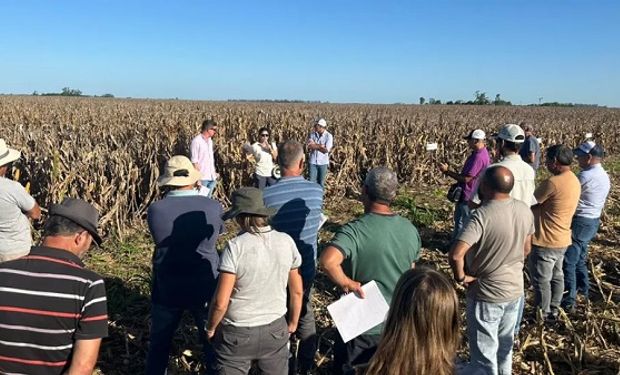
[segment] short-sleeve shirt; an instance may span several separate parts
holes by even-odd
[[[264,189],[263,196],[265,206],[277,209],[276,213],[271,219],[271,225],[278,231],[283,232],[292,237],[302,257],[301,273],[306,286],[314,279],[316,272],[317,240],[321,218],[323,198],[323,189],[316,183],[308,181],[299,175],[295,177],[283,177],[275,184]]]
[[[511,198],[506,200],[491,200],[473,212],[471,218],[457,238],[473,247],[466,253],[466,269],[468,274],[478,279],[468,288],[468,297],[478,300],[495,303],[500,303],[513,301],[523,295],[524,291],[523,277],[524,257],[524,247],[527,236],[534,233],[534,218],[529,206],[520,201]]]
[[[198,165],[202,178],[202,180],[209,180],[211,181],[216,180],[216,173],[212,138],[205,139],[201,133],[192,139],[190,148],[191,154],[191,162]]]
[[[421,242],[418,231],[410,221],[398,215],[384,215],[373,213],[368,213],[345,225],[339,229],[329,244],[340,250],[344,257],[343,270],[350,278],[363,284],[375,280],[382,294],[389,304],[398,280],[402,274],[411,268],[412,264],[420,258]],[[381,325],[368,330],[366,334],[376,335],[380,334],[383,326]]]
[[[0,373],[8,374],[57,375],[65,373],[70,365],[71,356],[76,340],[88,340],[106,337],[108,333],[107,306],[106,293],[103,279],[95,273],[86,269],[80,259],[74,254],[64,250],[45,247],[33,247],[27,256],[0,264]]]
[[[463,193],[461,197],[461,202],[468,202],[474,194],[478,179],[481,174],[490,164],[490,157],[487,149],[484,147],[473,152],[467,159],[461,172],[463,176],[473,177],[469,182],[460,184],[463,190]]]
[[[236,282],[230,299],[230,303],[222,323],[240,327],[254,327],[268,324],[285,315],[287,308],[287,287],[290,270],[299,268],[302,262],[301,257],[291,237],[284,233],[278,232],[267,226],[260,229],[258,233],[244,233],[230,240],[222,254],[219,271],[236,274]]]
[[[273,157],[271,153],[266,151],[261,147],[260,143],[257,142],[252,145],[252,153],[255,159],[256,163],[256,174],[260,176],[267,177],[271,176],[274,165],[273,161]]]
[[[519,151],[519,153],[523,160],[529,165],[536,170],[539,168],[541,155],[540,145],[536,137],[532,136],[527,136]],[[530,153],[534,153],[535,155],[534,163],[529,163],[529,157]]]
[[[148,225],[155,244],[153,259],[153,277],[151,297],[154,303],[167,306],[189,308],[200,307],[210,300],[215,290],[219,264],[219,255],[216,250],[217,237],[223,231],[223,222],[221,218],[223,209],[220,203],[212,199],[198,195],[194,189],[189,191],[172,191],[163,199],[150,205],[147,212]]]
[[[16,254],[26,254],[32,245],[32,241],[30,225],[29,221],[24,212],[32,210],[37,202],[27,193],[25,189],[20,183],[8,179],[4,177],[0,177],[0,254],[9,256]]]
[[[315,131],[310,134],[309,139],[323,146],[327,149],[328,153],[323,153],[318,150],[314,150],[310,152],[309,163],[317,165],[329,165],[329,153],[333,146],[333,138],[332,134],[325,130],[322,135]]]
[[[535,218],[536,234],[534,235],[532,243],[538,247],[554,249],[565,248],[572,244],[571,233],[571,228],[572,218],[575,213],[581,193],[581,187],[579,181],[572,171],[567,171],[557,175],[553,176],[541,183],[535,191],[534,195],[539,204],[532,208]]]
[[[488,167],[499,166],[504,166],[512,172],[514,180],[514,186],[510,193],[510,196],[515,199],[523,202],[530,206],[535,205],[536,201],[534,196],[535,186],[535,171],[531,166],[523,161],[519,155],[515,154],[511,154],[504,157],[500,162],[492,164]],[[475,203],[480,203],[480,198],[478,195],[479,184],[480,180],[479,179],[476,188],[471,200]]]
[[[576,216],[595,219],[600,217],[610,190],[610,180],[608,175],[600,163],[581,171],[577,176],[581,185],[581,193],[575,215]]]

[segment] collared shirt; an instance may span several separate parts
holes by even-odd
[[[68,251],[46,247],[33,247],[28,256],[0,264],[0,373],[44,375],[64,373],[70,365],[71,354],[76,340],[88,340],[106,337],[108,333],[107,307],[106,294],[103,278],[86,268],[76,255]]]
[[[329,153],[333,146],[333,135],[326,130],[322,134],[317,133],[319,132],[314,131],[311,133],[309,139],[320,145],[325,146],[328,152],[324,153],[318,150],[314,150],[310,152],[309,163],[317,165],[329,165]]]
[[[201,133],[192,139],[190,148],[191,154],[191,162],[199,165],[199,171],[201,172],[202,180],[209,180],[211,181],[216,180],[216,172],[214,160],[213,143],[212,138],[205,139]]]
[[[517,154],[512,154],[504,157],[500,162],[492,164],[488,167],[501,166],[505,167],[511,171],[514,177],[514,186],[509,195],[514,199],[524,202],[529,206],[536,205],[536,200],[534,196],[535,186],[535,171],[530,165],[523,161],[521,157]],[[476,192],[472,198],[471,201],[475,203],[481,203],[478,194],[479,183],[475,190]]]
[[[0,177],[0,253],[3,255],[26,255],[32,245],[32,241],[30,223],[24,212],[31,210],[34,208],[36,202],[27,192],[23,186],[19,183],[8,179],[4,177]]]
[[[521,146],[519,153],[523,160],[529,165],[536,170],[539,168],[541,155],[540,145],[536,137],[532,136],[526,137],[524,142]],[[530,153],[535,153],[534,163],[529,163],[529,157]]]
[[[474,194],[474,190],[477,185],[477,182],[480,175],[490,163],[490,156],[485,146],[479,149],[474,151],[467,159],[462,170],[461,175],[465,176],[474,177],[467,183],[461,183],[460,185],[463,189],[463,193],[461,199],[462,202],[466,202],[470,200]]]
[[[299,175],[295,177],[283,177],[274,185],[265,188],[263,192],[264,203],[268,207],[276,208],[277,212],[272,218],[271,223],[274,228],[291,236],[295,242],[302,257],[301,273],[304,280],[310,281],[314,278],[316,270],[317,238],[321,217],[323,198],[323,189],[316,183],[308,181]]]
[[[583,170],[578,174],[578,178],[581,185],[581,193],[575,216],[590,218],[600,218],[606,199],[610,190],[610,180],[608,175],[600,163]]]

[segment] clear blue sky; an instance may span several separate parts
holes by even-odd
[[[198,99],[299,99],[338,102],[417,102],[420,96],[447,99],[472,99],[474,90],[486,91],[491,98],[497,93],[517,104],[544,101],[576,102],[620,106],[620,1],[525,0],[467,1],[367,1],[363,0],[289,1],[58,1],[4,0],[0,5],[0,93],[57,92],[66,86],[82,90],[86,94],[112,93],[117,96]]]

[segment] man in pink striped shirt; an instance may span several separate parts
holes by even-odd
[[[213,137],[217,131],[217,123],[211,119],[203,121],[201,128],[201,133],[194,137],[192,140],[190,149],[191,153],[191,161],[196,169],[201,173],[201,186],[200,194],[211,198],[216,187],[218,175],[216,172],[215,165],[213,147]]]

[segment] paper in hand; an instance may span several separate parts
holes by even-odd
[[[339,333],[345,343],[384,322],[387,316],[389,305],[381,293],[375,281],[373,280],[362,286],[366,297],[362,299],[353,293],[349,293],[327,307]]]

